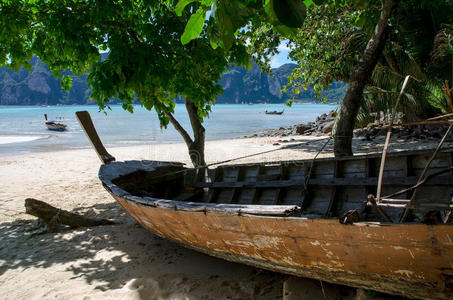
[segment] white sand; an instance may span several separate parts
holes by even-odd
[[[102,187],[97,177],[97,173],[100,163],[94,151],[90,149],[83,150],[37,153],[15,156],[0,157],[0,299],[253,299],[278,299],[281,295],[282,275],[220,260],[186,249],[176,244],[157,237],[138,226],[114,201]],[[24,213],[24,200],[28,197],[43,200],[55,206],[87,215],[108,218],[121,223],[117,225],[92,227],[33,236],[28,231],[34,218]],[[273,142],[278,138],[255,138],[208,142],[206,149],[208,163],[274,149]],[[168,160],[190,162],[184,143],[108,149],[118,160],[141,159]],[[302,149],[278,151],[237,162],[288,160],[313,157],[324,141],[315,141],[309,138],[293,137],[303,143]],[[370,150],[366,144],[361,149]]]

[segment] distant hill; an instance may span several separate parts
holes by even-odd
[[[83,104],[94,103],[89,100],[90,93],[85,80],[86,76],[79,77],[73,75],[73,86],[69,94],[61,89],[60,80],[54,78],[45,64],[41,62],[38,58],[34,57],[31,62],[32,68],[31,73],[23,68],[16,72],[5,67],[0,69],[0,105],[44,105],[67,104]]]
[[[61,89],[59,80],[54,78],[44,63],[35,57],[31,60],[32,72],[21,69],[17,72],[4,67],[0,69],[0,105],[45,105],[68,104],[94,104],[90,99],[90,93],[86,81],[86,76],[79,77],[72,75],[73,83],[70,94]],[[296,66],[295,64],[285,64],[278,68],[272,70],[273,78],[265,73],[261,75],[261,68],[254,63],[252,69],[247,71],[244,67],[232,67],[224,74],[219,83],[224,87],[224,94],[218,97],[217,103],[281,103],[291,98],[293,94],[282,94],[281,89],[287,82],[287,78]],[[346,89],[346,84],[339,82],[333,84],[328,93],[330,102],[341,100]],[[313,101],[313,90],[310,89],[299,94],[297,98],[302,101]]]

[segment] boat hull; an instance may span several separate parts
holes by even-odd
[[[179,242],[185,246],[217,257],[266,269],[289,274],[410,297],[447,299],[452,297],[453,267],[453,227],[448,225],[425,225],[421,224],[401,225],[382,225],[378,223],[356,223],[352,225],[342,225],[335,219],[309,219],[289,217],[276,217],[226,214],[219,212],[191,212],[145,205],[125,199],[112,193],[112,195],[131,216],[146,229],[164,238]]]

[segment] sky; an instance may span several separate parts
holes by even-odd
[[[287,45],[286,46],[286,41],[282,41],[278,48],[279,52],[279,54],[272,57],[271,60],[271,68],[277,68],[286,63],[294,63],[294,61],[291,61],[288,57],[289,49]]]

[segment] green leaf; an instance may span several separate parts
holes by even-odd
[[[188,43],[192,40],[196,38],[201,34],[206,14],[205,10],[201,8],[199,8],[195,14],[191,15],[190,19],[186,25],[183,35],[181,37],[181,41],[183,45],[187,44]]]
[[[221,10],[219,6],[216,10],[216,16],[219,28],[220,38],[223,43],[223,48],[227,50],[230,49],[233,43],[234,38],[233,25],[230,17],[225,8],[223,5]]]
[[[217,49],[219,46],[220,45],[211,39],[209,41],[211,46],[213,49]]]
[[[320,5],[322,5],[328,1],[325,0],[313,0],[314,3],[319,6]]]
[[[202,0],[201,3],[202,5],[206,7],[210,7],[213,3],[215,1],[211,0]]]
[[[358,16],[355,21],[355,25],[361,27],[363,27],[365,25],[367,18],[366,16],[362,15],[360,16]]]
[[[303,1],[306,7],[308,8],[313,4],[313,0],[305,0]]]
[[[175,8],[175,13],[176,11],[177,16],[182,16],[182,12],[183,12],[185,7],[189,4],[193,2],[195,2],[195,0],[180,0],[177,4]]]
[[[298,28],[302,26],[306,16],[306,7],[304,3],[300,1],[296,0],[271,0],[273,9],[280,23],[287,26],[291,28]]]
[[[63,75],[61,79],[61,87],[64,91],[69,92],[72,86],[72,80],[73,80],[70,76],[66,75]]]

